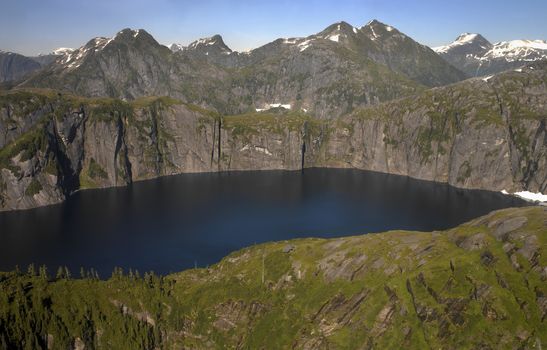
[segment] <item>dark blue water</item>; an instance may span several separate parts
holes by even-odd
[[[115,266],[162,273],[174,272],[197,265],[204,266],[217,262],[230,252],[256,243],[302,237],[333,237],[398,229],[419,230],[425,231],[449,228],[496,209],[527,205],[523,201],[494,192],[462,190],[445,185],[402,177],[355,170],[323,169],[308,169],[303,172],[270,171],[205,174],[187,174],[136,183],[129,187],[79,192],[63,204],[26,211],[0,213],[0,270],[11,270],[18,264],[22,269],[30,263],[46,264],[52,272],[60,265],[66,265],[75,273],[82,267],[97,269],[103,278],[109,275]]]

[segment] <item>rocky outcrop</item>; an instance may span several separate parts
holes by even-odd
[[[142,98],[129,103],[113,99],[90,99],[47,93],[18,92],[3,95],[0,125],[5,131],[0,140],[4,146],[0,153],[1,177],[0,197],[3,209],[20,209],[58,202],[78,189],[127,185],[133,181],[180,173],[239,170],[298,169],[306,167],[348,167],[409,176],[416,178],[448,183],[457,187],[496,190],[546,192],[547,188],[546,68],[540,64],[519,72],[508,72],[485,81],[477,79],[427,91],[421,95],[355,111],[337,119],[318,119],[309,114],[277,108],[268,111],[226,116],[168,98]]]

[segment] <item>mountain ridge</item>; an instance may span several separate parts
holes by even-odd
[[[327,40],[342,46],[389,68],[397,72],[402,73],[421,84],[429,86],[437,86],[465,79],[464,75],[449,65],[445,65],[443,60],[439,59],[429,47],[419,44],[393,27],[372,19],[366,24],[358,28],[344,21],[338,22],[330,25],[318,33],[303,37],[279,38],[262,46],[246,52],[224,51],[219,55],[201,57],[221,66],[234,67],[245,66],[256,62],[256,56],[260,59],[272,53],[272,48],[281,47],[296,47],[300,53],[316,45],[321,45],[321,41]],[[422,60],[427,61],[429,66],[420,68],[417,72],[417,67]],[[172,45],[177,52],[184,51],[192,51],[190,46],[184,50],[180,50],[180,46]]]
[[[236,114],[259,108],[266,104],[300,105],[307,110],[313,110],[319,118],[333,117],[359,106],[372,104],[413,93],[423,88],[417,79],[411,79],[403,73],[376,62],[349,47],[341,46],[330,40],[313,36],[317,43],[303,51],[278,40],[256,49],[247,55],[233,52],[224,44],[220,36],[194,42],[193,46],[173,53],[166,47],[158,43],[145,30],[140,30],[141,35],[127,28],[127,41],[117,40],[118,36],[110,39],[97,38],[34,75],[19,86],[26,87],[51,88],[87,96],[133,99],[149,95],[166,95],[218,111],[225,114]],[[446,63],[435,55],[434,59],[448,67]]]
[[[543,40],[519,40],[503,41],[492,44],[479,34],[471,33],[462,33],[455,41],[450,44],[433,48],[436,52],[453,65],[466,73],[469,77],[488,75],[498,73],[505,70],[519,68],[528,63],[543,60],[547,60],[547,41]]]

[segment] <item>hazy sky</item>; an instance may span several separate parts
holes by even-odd
[[[0,0],[0,49],[18,52],[28,55],[49,52],[56,47],[79,47],[93,37],[102,36],[111,37],[122,28],[145,29],[162,44],[179,43],[186,44],[201,37],[221,34],[227,45],[236,50],[245,50],[257,47],[280,37],[305,36],[318,32],[333,23],[343,20],[358,27],[375,18],[400,30],[423,44],[435,46],[450,42],[462,32],[479,32],[492,42],[515,39],[547,39],[547,0],[462,0],[458,1],[432,0],[310,0],[302,1],[288,0],[114,0]]]

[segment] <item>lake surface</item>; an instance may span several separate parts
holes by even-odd
[[[188,174],[174,176],[136,183],[129,187],[85,191],[79,192],[62,204],[25,211],[0,213],[0,271],[11,270],[18,264],[23,270],[29,263],[46,264],[51,274],[60,265],[67,265],[75,276],[81,267],[98,269],[101,277],[109,277],[114,266],[137,269],[141,272],[152,270],[162,274],[179,271],[196,265],[202,267],[216,262],[232,251],[257,243],[303,237],[334,237],[398,229],[429,231],[450,228],[496,209],[527,205],[524,201],[494,192],[457,189],[446,185],[412,179],[405,177],[355,170],[327,169],[307,169],[302,172],[276,171]]]

